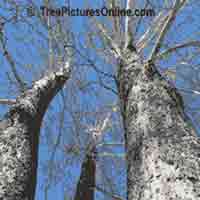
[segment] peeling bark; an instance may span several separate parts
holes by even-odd
[[[133,52],[124,52],[126,62],[121,62],[118,77],[118,88],[120,97],[122,117],[124,121],[127,164],[127,186],[128,190],[127,195],[129,200],[196,200],[200,199],[200,142],[195,132],[188,119],[185,115],[183,106],[173,98],[171,93],[172,89],[169,83],[156,70],[152,73],[148,73],[145,65],[137,54]]]
[[[39,133],[43,117],[49,104],[53,98],[62,87],[69,77],[70,73],[69,67],[66,67],[57,72],[44,77],[33,84],[32,88],[21,94],[16,100],[16,104],[11,107],[11,108],[0,123],[0,200],[33,200],[35,192],[38,153]]]

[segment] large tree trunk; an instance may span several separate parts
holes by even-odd
[[[67,79],[69,78],[70,72],[69,67],[66,67],[55,73],[52,73],[48,76],[46,76],[33,84],[33,87],[22,94],[16,99],[16,104],[11,108],[2,121],[0,121],[0,200],[33,200],[35,192],[38,151],[39,135],[42,119],[48,106],[52,99],[62,87]]]
[[[181,98],[176,91],[159,73],[151,63],[145,65],[135,52],[125,52],[124,60],[120,62],[120,68],[118,76],[118,87],[120,96],[122,117],[124,121],[127,164],[127,168],[128,178],[127,182],[128,194],[128,200],[190,200],[196,200],[200,199],[200,142],[193,128],[189,123],[189,119],[185,115]]]
[[[75,196],[74,200],[94,200],[95,188],[95,182],[96,168],[96,164],[95,155],[96,150],[94,147],[92,150],[87,153],[83,161],[81,168],[81,172],[78,183],[77,184]]]

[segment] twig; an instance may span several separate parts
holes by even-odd
[[[188,93],[200,95],[200,91],[189,89],[177,87],[177,89],[186,93]]]
[[[19,87],[20,87],[20,91],[22,91],[23,92],[26,88],[26,84],[21,78],[18,73],[16,69],[15,63],[12,58],[10,53],[8,51],[5,45],[6,44],[2,44],[3,48],[3,52],[4,50],[3,54],[7,60],[11,67],[12,72],[17,82]]]
[[[120,58],[122,57],[121,55],[121,51],[119,47],[109,35],[107,31],[103,26],[101,23],[96,21],[95,18],[91,18],[95,21],[94,22],[99,30],[100,30],[100,32],[107,41],[109,43],[111,50],[113,50],[114,55],[116,58]]]
[[[97,145],[98,147],[105,146],[124,146],[124,143],[101,143]]]
[[[115,195],[105,190],[98,186],[95,186],[95,188],[99,191],[112,198],[112,199],[119,200],[123,200],[123,198],[117,195]]]

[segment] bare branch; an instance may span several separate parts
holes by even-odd
[[[200,95],[200,91],[189,89],[177,87],[177,89],[184,92],[184,93],[188,93]]]
[[[101,157],[105,157],[116,158],[125,159],[125,154],[123,153],[116,153],[118,154],[114,153],[110,153],[104,152],[103,153],[99,153],[98,156]]]
[[[137,42],[136,45],[137,51],[140,52],[141,50],[142,49],[147,46],[147,45],[155,36],[160,30],[162,25],[166,20],[168,16],[164,15],[164,13],[162,10],[154,19],[152,23],[151,24],[151,25],[140,38]]]
[[[115,80],[116,82],[116,77],[113,75],[100,70],[98,67],[97,65],[96,67],[95,61],[90,59],[90,58],[85,55],[80,51],[76,48],[74,46],[74,50],[84,59],[88,62],[88,64],[86,63],[87,64],[84,63],[83,65],[89,65],[98,73],[102,74],[103,76],[111,78]]]
[[[20,89],[20,91],[24,91],[26,88],[26,84],[21,78],[18,73],[16,69],[15,62],[13,60],[11,55],[8,51],[5,44],[2,43],[3,49],[3,54],[7,60],[11,67],[11,70],[17,82]]]
[[[96,21],[95,18],[91,18],[95,21],[94,22],[99,30],[100,30],[100,32],[107,41],[110,47],[116,58],[120,58],[122,57],[121,55],[121,51],[119,47],[109,35],[107,31],[103,26],[101,23]]]
[[[5,105],[14,105],[16,102],[16,100],[14,99],[0,99],[0,104]]]
[[[120,17],[112,17],[113,21],[113,26],[115,34],[117,37],[118,38],[120,39],[121,37],[122,31],[120,21]],[[118,2],[114,0],[112,0],[111,3],[111,8],[121,7],[120,6],[120,1]]]
[[[181,3],[181,0],[176,0],[175,3],[174,7],[169,14],[169,15],[166,21],[161,30],[157,40],[154,47],[153,46],[152,52],[151,52],[148,60],[153,60],[156,55],[159,51],[163,42],[165,36],[168,31],[169,31],[170,27],[175,19],[178,12],[182,7],[185,4],[186,0],[183,0]]]
[[[133,22],[132,18],[130,16],[126,16],[125,21],[125,35],[124,33],[125,39],[125,44],[124,48],[127,48],[128,45],[133,42],[133,34],[131,30]],[[133,6],[135,2],[135,0],[127,0],[126,9],[127,10],[133,8]]]
[[[111,113],[108,113],[104,120],[103,121],[99,121],[96,126],[88,127],[88,131],[92,133],[92,138],[93,138],[91,146],[96,146],[101,140],[105,131],[108,127],[110,121]]]
[[[3,54],[3,55],[7,60],[11,67],[11,70],[14,76],[21,91],[24,91],[26,88],[26,84],[19,75],[17,71],[15,63],[13,59],[6,46],[6,43],[7,39],[4,35],[4,29],[5,23],[11,22],[13,19],[14,21],[16,16],[13,17],[7,20],[5,18],[3,22],[0,22],[0,34],[1,34],[0,38],[0,42],[2,46]],[[17,6],[16,9],[17,11]],[[16,14],[17,16],[17,13]]]
[[[162,52],[156,56],[155,55],[155,59],[159,59],[168,54],[178,50],[178,49],[190,47],[199,47],[200,49],[200,41],[195,40],[193,41],[189,41],[182,44],[177,45]]]
[[[106,146],[124,146],[124,143],[102,143],[97,145],[99,146],[97,147]]]
[[[113,199],[118,200],[123,200],[123,198],[117,195],[111,193],[107,191],[96,185],[95,187],[97,190],[110,197]]]

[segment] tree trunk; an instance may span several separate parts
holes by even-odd
[[[190,124],[188,119],[185,114],[181,97],[173,87],[162,77],[153,64],[144,64],[138,55],[134,52],[125,52],[123,61],[120,62],[118,77],[118,88],[120,97],[122,117],[124,122],[127,163],[127,186],[128,190],[127,195],[129,200],[196,200],[200,199],[200,142],[194,130]]]
[[[81,172],[77,186],[74,200],[94,200],[95,184],[96,167],[95,154],[95,148],[93,149],[87,153],[83,161],[81,168]]]
[[[66,67],[57,72],[44,77],[33,84],[32,88],[23,93],[16,99],[16,103],[8,112],[0,123],[0,200],[33,200],[34,198],[36,182],[36,177],[38,153],[39,133],[43,117],[49,104],[53,98],[62,87],[67,79],[69,78],[70,72],[69,68]]]

